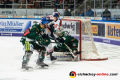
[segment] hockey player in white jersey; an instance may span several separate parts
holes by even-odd
[[[56,39],[54,35],[54,31],[59,28],[60,24],[59,16],[60,16],[58,12],[54,12],[53,15],[54,18],[52,22],[48,23],[48,25],[49,29],[51,33],[50,37],[51,35],[52,39],[56,41]],[[51,52],[47,52],[47,57],[49,54],[51,59],[52,57],[54,59],[53,63],[55,61],[55,57],[52,56],[53,51]],[[48,20],[50,20],[51,17],[49,16],[45,18]],[[57,58],[56,57],[56,59],[57,59]]]
[[[55,28],[55,30],[60,27],[60,23],[59,16],[60,16],[58,12],[54,12],[53,15],[53,19],[54,17],[53,21],[48,24],[48,26],[52,25],[53,24]]]
[[[60,27],[60,23],[59,16],[60,16],[58,12],[55,12],[53,13],[54,21],[55,30],[59,28]]]
[[[54,31],[60,27],[60,23],[59,16],[60,16],[58,12],[54,12],[53,14],[53,18],[54,18],[52,22],[48,23],[49,28],[50,26],[51,36],[54,40],[55,38],[53,34]]]
[[[61,27],[60,26],[59,13],[58,12],[54,12],[53,15],[54,20],[47,25],[50,26],[51,35],[54,40],[55,38],[56,43],[57,42],[59,41],[58,45],[55,47],[53,48],[55,48],[59,47],[61,51],[62,49],[63,52],[67,51],[71,51],[70,52],[69,54],[66,55],[71,55],[74,61],[75,59],[76,61],[77,55],[75,55],[80,53],[77,51],[78,45],[78,40],[71,36],[66,34],[69,34],[65,32],[67,32],[68,31],[63,31],[63,27]],[[63,44],[60,46],[59,45],[58,47],[59,43]],[[69,40],[65,40],[62,38],[65,38]],[[59,35],[63,34],[62,35],[62,36]],[[70,39],[71,41],[72,42],[69,41]],[[62,30],[60,29],[62,28]],[[68,35],[66,36],[64,35]]]
[[[49,54],[50,55],[50,58],[53,64],[56,61],[57,58],[53,56],[52,56],[52,53],[53,53],[52,43],[50,43],[46,48],[47,49],[47,55]],[[47,23],[45,24],[47,26],[45,29],[45,32],[46,34],[43,35],[44,36],[43,38],[45,38],[47,36],[47,37],[50,37],[51,33],[52,30],[49,30],[50,28],[48,27]],[[51,19],[48,19],[45,16],[44,19],[41,20],[47,21]],[[49,33],[50,33],[50,34]],[[48,34],[49,34],[49,35]]]

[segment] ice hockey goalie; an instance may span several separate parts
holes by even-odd
[[[76,61],[80,58],[79,57],[78,55],[81,53],[78,51],[78,43],[79,41],[75,38],[70,35],[67,31],[64,31],[62,26],[59,27],[59,28],[55,30],[54,35],[56,37],[56,41],[57,45],[54,46],[54,51],[53,55],[57,57],[57,60],[72,60]]]

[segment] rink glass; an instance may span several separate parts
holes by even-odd
[[[67,3],[66,1],[67,0],[62,0],[64,1],[60,4],[59,5],[60,1],[58,4],[56,4],[57,11],[60,12],[60,18],[64,18],[65,17],[64,15],[65,7],[66,3],[68,6],[68,11],[72,12],[71,13],[71,16],[67,16],[70,18],[74,18],[78,17],[77,18],[81,17],[86,19],[97,20],[102,20],[103,18],[103,16],[102,15],[106,5],[108,6],[108,9],[111,13],[111,18],[106,20],[110,20],[115,21],[117,17],[118,20],[119,19],[119,15],[120,3],[115,3],[116,0],[108,0],[110,1],[102,0],[83,0],[83,3],[82,0],[78,1],[80,0],[72,0],[75,2],[73,3],[69,3],[71,2]],[[4,3],[3,5],[1,1],[0,4],[0,17],[3,18],[42,18],[40,17],[45,16],[52,15],[52,14],[54,11],[54,7],[53,3],[55,2],[51,1],[47,1],[43,0],[45,1],[37,0],[9,0],[12,2],[8,2],[10,3],[4,5]],[[87,16],[88,6],[90,6],[92,11],[94,12],[94,16]],[[84,14],[84,16],[79,16],[81,13],[82,11]]]

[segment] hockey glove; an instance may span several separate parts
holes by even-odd
[[[47,38],[49,36],[47,34],[43,34],[42,37],[43,38]]]
[[[49,30],[52,32],[54,32],[54,24],[51,24]]]
[[[60,43],[64,43],[64,39],[61,37],[57,38],[56,38]]]
[[[41,45],[45,45],[46,46],[50,44],[50,40],[48,39],[42,39],[40,40],[39,41],[40,46]]]

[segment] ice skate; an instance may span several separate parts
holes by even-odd
[[[57,58],[53,56],[51,56],[51,58],[52,64],[56,62],[57,60]]]
[[[43,67],[42,68],[46,67],[50,67],[48,65],[43,62],[42,62],[39,60],[37,60],[36,65],[37,63],[37,68]]]
[[[22,68],[21,68],[23,71],[28,70],[33,70],[33,68],[29,66],[27,66],[27,64],[23,62],[22,64]]]
[[[75,55],[73,59],[72,57],[72,61],[78,61],[79,60],[79,56],[77,55]]]
[[[82,52],[79,52],[76,50],[73,51],[74,57],[73,56],[72,61],[79,61],[79,54]]]

